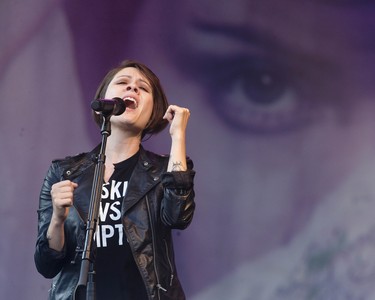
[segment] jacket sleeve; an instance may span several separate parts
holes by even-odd
[[[52,185],[60,180],[58,165],[54,162],[50,167],[44,180],[40,194],[38,214],[38,232],[34,257],[35,264],[38,272],[47,278],[51,278],[59,273],[65,263],[66,252],[65,248],[60,252],[54,250],[49,247],[46,235],[51,220],[53,208],[52,205],[52,201],[50,193]]]
[[[188,158],[188,171],[176,171],[164,173],[162,177],[162,183],[164,191],[164,197],[161,204],[161,216],[162,220],[166,226],[176,229],[184,229],[188,227],[192,220],[195,208],[195,201],[194,182],[195,172],[193,169],[193,162]]]

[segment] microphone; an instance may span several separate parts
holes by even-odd
[[[124,102],[121,98],[117,97],[116,97],[112,99],[98,99],[91,102],[91,107],[94,111],[99,112],[101,112],[104,116],[117,115],[115,116],[120,115],[126,110],[126,106]]]

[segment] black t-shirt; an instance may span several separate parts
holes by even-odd
[[[103,189],[99,215],[98,227],[95,234],[96,247],[96,256],[95,263],[96,275],[95,279],[96,283],[96,298],[99,300],[134,300],[132,299],[140,300],[147,299],[147,296],[144,284],[134,259],[123,229],[121,214],[121,210],[122,202],[126,192],[128,183],[139,156],[139,152],[126,160],[115,165],[114,171],[109,181],[103,185]]]

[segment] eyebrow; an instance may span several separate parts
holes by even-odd
[[[197,30],[208,36],[217,36],[228,40],[228,42],[238,42],[251,47],[253,55],[257,53],[268,53],[272,48],[272,54],[279,57],[283,56],[291,57],[294,51],[284,44],[282,40],[276,35],[270,32],[260,28],[246,28],[239,26],[228,24],[211,24],[203,22],[197,22],[192,26]],[[246,49],[243,54],[237,53],[237,57],[246,57],[250,53]],[[210,55],[211,59],[212,55]]]
[[[226,24],[210,24],[202,22],[203,23],[195,23],[194,25],[196,29],[201,31],[206,34],[221,36],[229,40],[235,40],[241,42],[245,45],[254,45],[262,51],[263,50],[268,51],[266,52],[272,51],[272,55],[280,59],[290,58],[294,57],[294,61],[297,58],[306,62],[315,63],[320,62],[321,65],[332,66],[332,62],[321,56],[317,57],[308,52],[303,48],[294,47],[289,41],[282,38],[276,34],[260,28],[247,28]]]
[[[255,29],[257,30],[236,26],[232,26],[228,24],[217,24],[199,23],[195,23],[194,26],[197,30],[210,35],[219,35],[229,39],[242,41],[246,44],[251,44],[255,43],[261,46],[267,47],[271,46],[275,47],[276,45],[274,37],[268,32],[261,31],[260,29]]]
[[[369,5],[373,6],[373,0],[320,0],[316,1],[318,2],[329,5],[342,6],[354,6]]]

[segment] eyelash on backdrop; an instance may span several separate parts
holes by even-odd
[[[258,58],[257,60],[219,62],[212,68],[205,70],[210,73],[209,80],[209,98],[217,112],[228,124],[238,130],[260,134],[275,134],[301,128],[308,125],[316,116],[315,112],[318,107],[312,100],[314,92],[311,87],[316,83],[311,75],[295,68],[289,68],[275,62]]]

